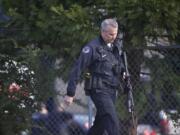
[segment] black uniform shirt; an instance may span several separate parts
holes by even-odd
[[[104,80],[108,80],[106,81],[110,83],[108,84],[113,84],[113,83],[118,81],[119,82],[118,76],[114,75],[114,74],[111,68],[119,63],[121,63],[120,54],[119,55],[120,51],[119,52],[118,47],[114,45],[114,47],[112,48],[108,48],[108,47],[104,42],[102,38],[103,37],[98,37],[90,42],[83,48],[77,61],[76,61],[70,74],[70,76],[67,89],[67,95],[70,96],[74,96],[75,94],[76,86],[78,82],[83,71],[85,71],[85,69],[89,69],[92,74],[100,74]]]

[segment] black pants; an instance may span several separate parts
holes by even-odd
[[[119,135],[119,121],[116,112],[115,108],[116,92],[115,90],[93,90],[90,94],[90,96],[95,105],[97,110],[95,118],[95,120],[92,127],[90,129],[88,133],[88,135]]]

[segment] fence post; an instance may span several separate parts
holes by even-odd
[[[93,113],[93,105],[90,97],[88,95],[88,120],[89,124],[88,122],[89,126],[89,129],[91,127],[93,123],[93,118],[92,120],[93,116],[92,117]]]

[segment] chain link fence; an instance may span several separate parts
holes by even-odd
[[[180,50],[179,46],[161,46],[159,47],[151,47],[144,49],[132,49],[127,51],[128,55],[129,68],[133,87],[134,100],[135,104],[135,111],[137,118],[138,122],[137,129],[138,134],[146,134],[150,133],[166,135],[176,135],[180,134],[180,121],[179,117],[180,103],[180,84],[179,86],[180,78],[180,54]],[[124,97],[120,95],[119,106],[122,106],[119,108],[120,116],[121,120],[125,123],[128,119],[126,115],[128,111],[121,111],[123,110],[127,110],[125,106],[126,96]],[[127,134],[127,127],[121,126],[125,130],[121,130],[123,134]]]
[[[130,77],[133,88],[133,94],[135,106],[134,110],[137,120],[137,134],[140,135],[154,134],[165,135],[180,135],[180,84],[180,46],[166,46],[128,49],[127,51],[128,68],[131,76]],[[41,86],[44,90],[40,92],[42,97],[47,97],[49,99],[39,104],[41,107],[38,111],[31,114],[31,120],[30,122],[21,133],[21,135],[86,135],[90,127],[92,126],[96,110],[89,97],[86,96],[84,92],[84,83],[78,83],[76,95],[73,105],[68,107],[63,105],[63,99],[66,92],[67,84],[62,79],[57,77],[55,80],[55,96],[49,96],[45,89],[48,84]],[[116,106],[119,117],[120,125],[120,131],[121,135],[128,135],[131,126],[129,122],[131,114],[128,113],[127,104],[127,96],[121,87],[118,93],[118,98]],[[10,112],[4,111],[1,118],[3,120],[10,116],[18,121],[22,121],[17,118],[13,115],[7,115]],[[11,123],[1,122],[0,128],[4,127],[5,129],[6,125],[11,125]],[[23,100],[21,100],[21,109],[22,111],[25,100],[23,95]],[[14,103],[18,102],[20,100],[13,99],[13,104],[9,104],[15,108]],[[6,130],[6,132],[19,130],[15,127],[14,128]],[[27,117],[29,114],[28,110],[22,114]],[[0,101],[9,101],[9,96],[6,100],[2,97]],[[43,77],[44,72],[40,78],[49,77],[47,74]],[[1,96],[2,96],[2,88],[0,88]],[[14,112],[14,114],[18,114],[21,112]],[[5,95],[7,95],[6,91]]]
[[[180,117],[179,115],[180,107],[180,46],[162,46],[160,47],[150,47],[145,49],[139,48],[134,49],[130,49],[127,51],[128,65],[129,70],[131,75],[131,79],[133,88],[133,93],[135,105],[135,112],[137,120],[137,134],[140,135],[152,134],[169,135],[180,135]],[[89,97],[85,97],[83,89],[83,83],[79,84],[77,88],[76,98],[73,105],[62,110],[61,106],[63,101],[63,96],[66,91],[66,84],[59,78],[57,78],[55,87],[57,91],[58,95],[52,99],[50,104],[49,101],[42,105],[42,110],[39,112],[32,115],[33,120],[32,127],[32,135],[39,135],[43,134],[56,135],[86,135],[89,128],[93,123],[94,117],[96,111]],[[127,111],[126,100],[127,102],[127,96],[123,94],[123,90],[121,89],[118,94],[117,109],[119,114],[120,126],[120,133],[123,135],[128,135],[129,123],[128,123],[130,114]],[[54,107],[56,110],[58,105],[58,111],[52,111]],[[51,108],[48,112],[47,108]],[[46,109],[45,105],[48,106]]]

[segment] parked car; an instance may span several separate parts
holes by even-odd
[[[165,134],[170,135],[180,135],[180,115],[177,110],[161,110],[159,113],[160,121],[160,125],[161,133],[167,135]]]
[[[74,114],[73,117],[74,120],[78,122],[81,126],[87,130],[91,127],[89,119],[89,116],[86,114]],[[92,122],[93,122],[95,118],[94,117],[90,118],[92,119]],[[91,124],[92,124],[93,123],[91,123]]]
[[[43,109],[39,112],[34,113],[32,116],[32,124],[31,135],[86,135],[87,129],[82,126],[76,119],[75,121],[73,114],[69,112],[63,111],[59,111],[55,103],[54,102],[53,98],[49,98],[45,105],[45,109],[44,107],[42,107]]]
[[[161,111],[157,112],[158,115],[152,114],[148,113],[149,115],[147,120],[147,115],[144,119],[147,121],[141,121],[139,125],[138,126],[137,131],[138,135],[180,135],[180,115],[177,110],[159,110]],[[153,118],[156,118],[156,121],[153,120]],[[152,120],[151,118],[152,116]]]

